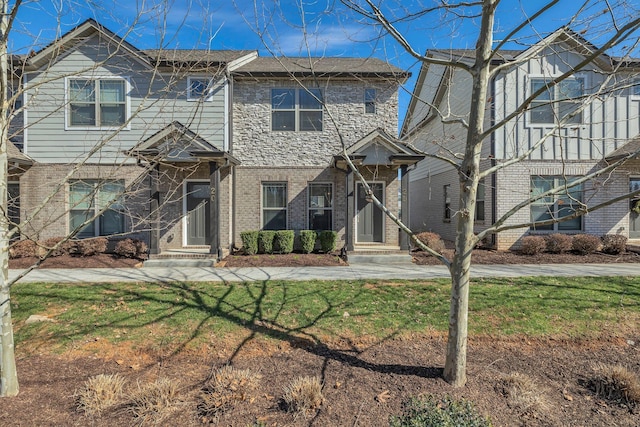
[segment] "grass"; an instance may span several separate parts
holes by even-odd
[[[18,344],[36,341],[61,349],[95,338],[105,339],[116,344],[123,341],[149,346],[197,346],[224,336],[258,336],[274,339],[307,339],[313,341],[359,336],[384,337],[403,334],[442,332],[447,331],[450,285],[446,280],[426,281],[320,281],[298,282],[272,281],[261,283],[228,284],[214,283],[61,285],[57,284],[18,284],[13,287],[13,310]],[[537,278],[475,280],[470,287],[470,335],[509,335],[587,337],[604,330],[614,334],[621,327],[635,328],[640,318],[640,278]],[[55,323],[23,324],[30,314],[46,314],[55,319]]]

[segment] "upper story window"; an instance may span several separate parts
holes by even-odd
[[[370,88],[366,88],[364,94],[364,105],[366,114],[376,114],[376,89]]]
[[[563,218],[574,214],[577,209],[582,205],[582,185],[580,184],[567,189],[561,193],[540,198],[532,202],[530,207],[531,223],[553,220],[560,220]],[[577,178],[575,177],[551,176],[531,176],[531,194],[534,198],[554,188],[569,184]],[[531,230],[566,231],[578,231],[582,230],[582,221],[581,217],[576,217],[568,220],[544,225],[532,225]]]
[[[127,109],[126,80],[119,78],[110,78],[106,79],[68,79],[68,95],[69,103],[68,126],[73,127],[116,127],[124,124],[127,117]]]
[[[272,131],[322,131],[323,121],[323,95],[321,89],[311,89],[301,88],[299,89],[272,89],[271,93],[272,109]]]
[[[531,124],[556,124],[562,122],[568,124],[579,124],[583,122],[582,112],[577,113],[571,117],[566,116],[575,112],[583,101],[584,87],[585,82],[583,77],[573,77],[562,81],[552,87],[548,86],[549,81],[544,78],[534,78],[530,79],[530,95],[543,88],[542,93],[535,98],[531,104],[531,109],[529,113],[529,119]]]
[[[187,100],[192,101],[212,101],[212,83],[211,79],[203,77],[189,77],[187,80]]]
[[[634,78],[631,83],[631,86],[630,91],[631,95],[636,97],[640,97],[640,78]]]

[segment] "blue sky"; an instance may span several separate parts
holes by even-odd
[[[420,65],[390,37],[380,36],[380,28],[348,10],[338,0],[282,0],[278,1],[250,0],[92,0],[84,1],[58,0],[40,0],[23,2],[10,41],[10,51],[21,53],[39,49],[50,42],[58,35],[71,29],[88,18],[93,18],[119,34],[139,48],[155,48],[160,46],[172,48],[257,49],[261,55],[280,54],[295,56],[311,54],[317,56],[372,56],[387,60],[391,63],[413,73],[413,77],[406,85],[406,90],[411,92]],[[398,22],[397,27],[419,53],[431,48],[470,48],[474,46],[478,22],[476,18],[457,19],[454,15],[438,13],[427,18]],[[583,12],[573,26],[597,45],[601,27],[612,27],[611,16],[602,13],[597,20],[590,17],[604,9],[600,1],[562,0],[532,25],[521,31],[519,40],[506,46],[510,48],[522,48],[566,23],[570,17],[583,6]],[[503,0],[498,8],[495,38],[499,40],[516,25],[548,1],[528,0]],[[381,1],[387,16],[393,19],[405,13],[417,10],[419,2],[415,0]],[[402,121],[409,97],[406,92],[401,91],[400,108]],[[609,0],[610,5],[624,0]],[[639,13],[625,8],[624,12]]]

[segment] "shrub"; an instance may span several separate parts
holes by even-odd
[[[319,237],[321,249],[322,252],[326,253],[330,253],[336,249],[337,239],[337,232],[329,230],[324,230],[319,233]]]
[[[295,234],[293,230],[278,230],[275,234],[274,245],[275,251],[280,253],[287,254],[292,253],[294,244]]]
[[[404,404],[403,414],[398,417],[391,417],[390,424],[391,427],[438,427],[445,426],[468,427],[487,427],[491,426],[490,421],[486,418],[477,413],[472,404],[465,400],[454,400],[449,396],[439,399],[433,396],[421,396],[423,397],[413,398]]]
[[[307,254],[313,252],[318,235],[314,230],[300,230],[300,239],[302,248],[302,252]]]
[[[61,242],[66,238],[62,237],[53,237],[40,242],[39,255],[44,256],[49,250],[53,248],[57,245],[60,245],[50,253],[49,256],[56,257],[71,253],[75,250],[76,242],[68,240],[62,243]]]
[[[123,377],[118,374],[111,375],[99,374],[99,375],[89,378],[80,389],[76,391],[74,395],[77,405],[77,409],[87,415],[95,415],[100,416],[102,411],[119,402],[122,396],[122,392],[126,381]]]
[[[522,238],[520,252],[526,255],[535,255],[543,252],[546,248],[546,243],[544,238],[540,236],[526,236]]]
[[[108,241],[106,238],[94,238],[79,240],[76,243],[78,253],[82,256],[93,256],[93,255],[105,253],[107,249]]]
[[[250,255],[255,255],[258,251],[258,237],[259,231],[246,231],[241,233],[241,239],[243,243],[243,249],[245,254]]]
[[[179,387],[177,381],[166,378],[159,378],[155,382],[141,385],[139,383],[137,389],[132,391],[129,401],[124,406],[139,420],[141,425],[162,425],[177,408],[179,396]]]
[[[612,365],[598,364],[593,366],[593,373],[589,381],[590,385],[597,395],[611,401],[621,402],[630,405],[640,405],[640,380],[637,375],[625,367],[620,365]]]
[[[148,247],[146,243],[142,240],[133,239],[136,246],[137,252],[137,256],[135,256],[139,259],[144,259],[147,257],[148,251]]]
[[[416,237],[419,241],[440,254],[445,249],[445,245],[439,234],[431,232],[421,232],[416,235]]]
[[[626,251],[627,237],[622,235],[612,234],[607,234],[602,237],[602,252],[615,255],[623,253]]]
[[[258,251],[261,253],[272,254],[274,250],[274,243],[276,232],[271,230],[263,230],[258,233]]]
[[[37,251],[38,245],[32,240],[28,240],[26,239],[17,241],[10,246],[9,251],[9,257],[13,259],[17,258],[34,257],[37,255]]]
[[[546,245],[546,251],[552,253],[561,253],[569,251],[572,249],[572,237],[566,234],[556,233],[557,234],[552,234],[545,237]]]
[[[143,259],[146,255],[148,248],[145,242],[141,240],[127,238],[117,242],[114,249],[115,254],[121,257],[130,258],[134,258]]]
[[[249,370],[237,369],[227,365],[215,370],[212,376],[200,393],[198,407],[198,412],[201,416],[208,417],[214,416],[218,413],[232,408],[234,403],[252,399],[254,393],[257,389],[260,377]]]
[[[572,245],[573,250],[583,255],[589,254],[598,251],[601,246],[601,241],[599,237],[593,235],[585,234],[574,235]]]
[[[284,390],[283,400],[285,407],[288,412],[294,412],[305,416],[320,407],[324,400],[322,392],[322,385],[318,377],[298,377],[291,382]]]

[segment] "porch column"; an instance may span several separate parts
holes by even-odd
[[[215,255],[218,259],[222,257],[222,251],[220,246],[219,227],[219,196],[218,194],[220,178],[220,172],[218,164],[215,162],[209,162],[210,200],[209,237],[210,254]]]
[[[409,182],[408,175],[407,171],[408,167],[407,165],[402,165],[400,170],[401,170],[401,219],[402,223],[409,227],[409,205],[408,200]],[[400,230],[399,242],[401,250],[410,250],[410,240],[408,235],[404,231]]]
[[[354,175],[351,169],[349,169],[346,176],[347,212],[345,226],[345,240],[347,251],[354,251],[355,232],[356,228],[354,226],[355,198]]]
[[[149,251],[150,255],[156,255],[160,253],[159,243],[160,241],[160,228],[161,224],[160,215],[160,196],[159,173],[159,165],[156,165],[150,175],[151,182],[150,189],[150,228]]]

